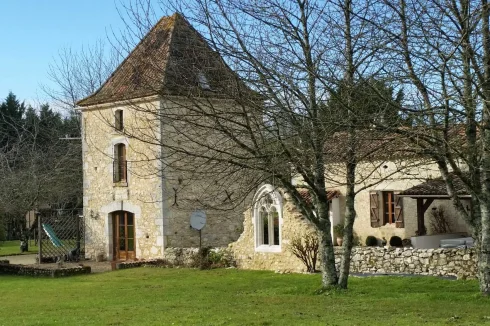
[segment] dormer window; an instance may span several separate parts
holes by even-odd
[[[116,110],[115,113],[115,130],[120,131],[121,131],[124,129],[123,116],[123,110]]]
[[[198,76],[198,79],[199,87],[204,90],[211,90],[211,87],[207,78],[203,72],[199,72],[197,78]]]

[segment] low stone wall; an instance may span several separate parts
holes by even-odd
[[[459,278],[475,278],[477,269],[477,257],[476,252],[473,248],[465,249],[424,249],[402,248],[392,248],[388,249],[376,247],[355,247],[352,251],[351,272],[356,273],[399,273],[441,276],[456,276]],[[342,248],[336,248],[336,265],[340,264],[340,256],[342,252]]]
[[[91,266],[86,266],[71,268],[50,269],[44,268],[33,267],[33,266],[0,263],[0,274],[9,275],[21,275],[39,277],[50,277],[54,278],[70,276],[85,274],[91,274]]]
[[[150,267],[173,266],[192,267],[196,262],[194,257],[198,254],[199,248],[166,248],[163,257],[159,259],[142,260],[138,261],[122,262],[116,264],[114,269],[125,269],[145,266]],[[219,247],[210,249],[211,252],[222,254],[222,260],[228,262],[233,262],[233,257],[232,252],[227,248]]]
[[[477,257],[476,252],[473,248],[467,249],[424,249],[404,248],[354,247],[352,251],[351,273],[369,273],[380,274],[387,273],[444,276],[455,276],[459,278],[475,278],[477,269]],[[282,252],[274,253],[259,253],[253,252],[245,255],[239,250],[234,251],[238,268],[258,270],[272,270],[280,272],[306,272],[304,264],[287,249],[282,248]],[[343,251],[341,247],[334,247],[337,267],[340,265],[341,255]],[[322,267],[318,261],[317,268]]]

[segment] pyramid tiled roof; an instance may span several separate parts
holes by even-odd
[[[248,89],[225,63],[218,53],[212,50],[204,39],[189,23],[184,17],[177,13],[171,16],[163,17],[147,34],[100,88],[93,94],[77,103],[81,107],[134,99],[155,95],[200,96],[223,98],[230,98]]]

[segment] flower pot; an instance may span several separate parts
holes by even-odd
[[[337,239],[337,244],[338,246],[342,246],[343,242],[343,238],[341,237],[337,237],[336,241]]]

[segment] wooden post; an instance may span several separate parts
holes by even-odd
[[[76,218],[76,222],[77,230],[76,237],[76,241],[77,255],[80,255],[80,249],[81,244],[80,242],[81,238],[80,231],[80,216],[77,211]]]
[[[36,213],[38,225],[38,264],[41,264],[42,262],[42,227],[41,214],[38,212]]]
[[[418,234],[419,236],[427,234],[426,233],[425,226],[424,213],[425,213],[424,209],[423,205],[424,206],[423,198],[417,198],[417,212],[418,230]]]

